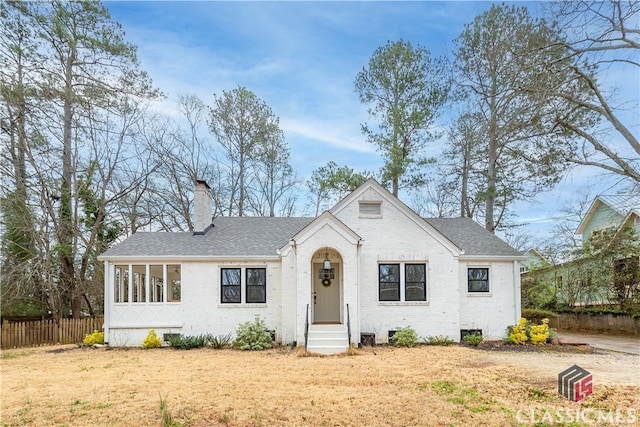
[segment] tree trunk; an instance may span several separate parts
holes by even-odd
[[[496,196],[496,185],[497,181],[496,170],[498,139],[497,131],[498,132],[496,112],[496,100],[494,95],[490,100],[490,114],[489,133],[488,137],[489,141],[488,153],[487,176],[486,213],[485,211],[485,228],[490,232],[495,234],[495,224],[494,215]],[[494,86],[494,94],[495,92],[495,84]]]
[[[61,304],[70,303],[73,317],[79,317],[79,303],[75,303],[76,298],[73,243],[72,190],[72,136],[73,106],[72,69],[75,56],[73,49],[65,65],[65,87],[63,113],[63,129],[62,175],[61,177],[58,236],[58,244],[61,250],[60,255],[61,282],[63,291],[66,296]]]

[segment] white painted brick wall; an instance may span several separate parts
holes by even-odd
[[[458,278],[457,261],[453,254],[431,235],[423,230],[411,219],[387,203],[382,204],[382,218],[378,219],[359,218],[357,200],[338,213],[338,218],[360,235],[364,239],[360,259],[360,278],[361,332],[375,333],[378,342],[387,342],[388,331],[407,326],[413,327],[421,338],[431,335],[445,335],[455,339],[459,339]],[[378,262],[427,262],[427,303],[407,302],[395,303],[378,301]],[[368,193],[364,198],[375,201],[377,195]]]
[[[358,201],[354,201],[336,213],[336,217],[363,238],[361,249],[337,224],[327,223],[314,234],[306,237],[291,250],[285,250],[281,261],[240,262],[182,262],[182,301],[178,304],[145,304],[111,305],[110,310],[110,345],[140,345],[152,325],[158,333],[179,333],[190,335],[209,333],[220,335],[234,332],[239,323],[253,320],[256,314],[264,318],[269,329],[276,329],[277,340],[287,344],[293,341],[303,345],[306,308],[312,302],[311,260],[314,254],[328,247],[341,254],[342,315],[345,304],[349,303],[352,326],[352,342],[359,342],[361,332],[375,332],[378,342],[387,342],[388,331],[407,326],[413,327],[420,337],[443,335],[459,341],[460,329],[482,329],[486,338],[502,339],[506,327],[516,322],[519,311],[516,305],[513,262],[458,261],[455,250],[426,224],[426,232],[420,225],[387,202],[382,203],[382,218],[359,218]],[[378,301],[378,262],[400,263],[404,262],[427,263],[427,303],[387,303]],[[267,267],[267,304],[220,304],[220,267]],[[466,266],[486,266],[491,268],[491,294],[487,296],[468,295]],[[374,191],[368,191],[362,196],[362,200],[376,200],[381,197]]]
[[[460,262],[460,325],[460,329],[482,329],[484,339],[499,340],[505,338],[507,326],[516,324],[519,312],[516,308],[516,300],[514,280],[514,262],[492,262],[479,260],[479,261]],[[490,294],[474,293],[467,293],[467,267],[488,267],[490,271]]]
[[[259,262],[182,262],[181,293],[181,303],[114,304],[111,308],[109,343],[114,346],[140,346],[151,327],[159,333],[180,333],[184,335],[197,335],[207,333],[218,335],[235,334],[236,327],[241,323],[254,320],[255,315],[260,315],[269,329],[275,330],[278,335],[282,334],[281,315],[281,270],[279,261]],[[267,304],[220,304],[220,270],[224,268],[242,267],[267,268]],[[245,289],[243,284],[242,293],[245,299]]]

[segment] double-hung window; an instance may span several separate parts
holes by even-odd
[[[472,267],[468,269],[468,293],[489,293],[490,289],[489,280],[489,268],[485,267],[480,268],[478,267]]]
[[[266,303],[266,268],[221,268],[221,303]]]
[[[378,265],[379,273],[379,301],[426,301],[427,292],[426,283],[426,263],[384,263]]]
[[[405,264],[405,301],[426,301],[426,264]]]

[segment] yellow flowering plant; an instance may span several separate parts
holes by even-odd
[[[542,319],[542,323],[538,325],[531,325],[529,334],[531,343],[535,345],[545,345],[550,335],[549,326],[548,327],[549,319],[544,318],[546,319]]]
[[[145,349],[157,348],[161,347],[162,343],[162,342],[158,336],[154,329],[150,329],[150,330],[147,336],[144,340],[142,344],[142,348]]]
[[[507,342],[514,344],[523,345],[529,342],[534,345],[545,345],[549,338],[551,333],[549,326],[549,319],[546,318],[542,320],[542,323],[538,325],[530,323],[526,318],[520,318],[519,324],[508,327],[508,333]]]
[[[87,346],[92,346],[96,344],[104,344],[104,332],[99,331],[94,329],[93,333],[85,335],[85,336],[83,340],[83,344]]]
[[[526,330],[528,321],[524,318],[520,318],[519,323],[516,325],[510,327],[509,334],[508,338],[511,343],[521,345],[526,343],[528,339]]]

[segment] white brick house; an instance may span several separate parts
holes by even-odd
[[[352,344],[358,344],[363,336],[375,335],[376,342],[384,343],[397,327],[412,326],[420,336],[445,335],[457,341],[465,330],[480,330],[487,339],[502,339],[507,326],[516,323],[520,316],[520,286],[519,261],[526,259],[519,252],[468,218],[423,219],[374,180],[368,181],[318,218],[218,217],[208,224],[210,201],[205,183],[201,182],[196,190],[195,222],[197,231],[193,233],[137,233],[100,256],[105,265],[105,341],[114,346],[139,345],[152,327],[160,334],[177,333],[188,335],[233,333],[238,324],[261,315],[280,343],[304,345],[306,329],[309,324],[307,343],[312,351],[336,352],[346,349],[349,335]]]

